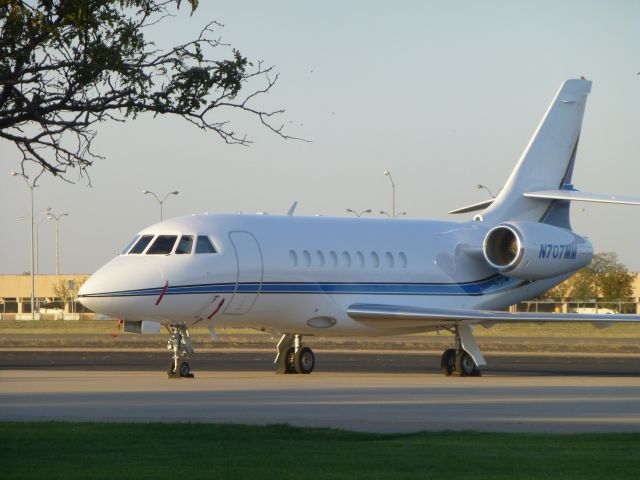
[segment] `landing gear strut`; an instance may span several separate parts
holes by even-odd
[[[479,350],[471,334],[470,327],[465,325],[466,330],[461,332],[462,327],[456,326],[454,331],[455,335],[455,349],[446,349],[441,358],[441,371],[447,376],[481,376],[481,373],[473,357],[464,349],[461,337],[461,333],[466,337],[466,341],[472,345],[468,345],[479,354]],[[484,361],[480,353],[480,358]]]
[[[274,362],[277,366],[276,373],[281,374],[308,374],[313,371],[315,363],[315,358],[311,348],[302,345],[302,335],[284,334],[277,346],[278,352]]]
[[[171,325],[167,327],[171,335],[167,343],[167,349],[173,351],[172,359],[167,368],[167,373],[169,378],[194,378],[194,376],[190,371],[190,367],[186,360],[187,355],[194,352],[187,327],[183,325]]]

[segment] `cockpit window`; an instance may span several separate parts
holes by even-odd
[[[207,236],[197,236],[196,248],[195,252],[196,254],[207,253],[216,253],[216,251],[210,240]]]
[[[184,235],[181,237],[174,254],[190,254],[192,250],[193,244],[193,235]]]
[[[149,255],[151,254],[155,255],[166,254],[170,254],[175,244],[177,239],[177,235],[158,235],[154,242],[145,254]]]
[[[140,235],[136,235],[126,247],[121,251],[121,255],[125,255],[133,245],[140,237]]]
[[[131,254],[141,254],[147,246],[152,239],[154,235],[143,235],[131,249],[128,253]]]

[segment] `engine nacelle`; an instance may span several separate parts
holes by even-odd
[[[574,271],[589,264],[593,254],[593,249],[589,240],[576,234],[572,231],[541,223],[527,222],[507,222],[492,228],[485,237],[483,248],[484,257],[488,264],[497,269],[505,276],[526,280],[539,280],[557,276]]]

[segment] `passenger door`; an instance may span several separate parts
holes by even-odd
[[[229,304],[225,310],[225,314],[238,315],[242,315],[248,313],[252,308],[256,301],[262,287],[263,267],[263,261],[261,252],[257,240],[251,233],[242,231],[229,232],[229,237],[234,248],[236,257],[237,269],[237,278],[234,294]]]

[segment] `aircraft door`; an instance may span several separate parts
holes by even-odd
[[[234,294],[228,306],[225,310],[225,314],[240,315],[248,313],[254,305],[261,290],[263,273],[263,264],[262,255],[256,238],[250,232],[237,231],[229,233],[229,237],[233,245],[235,251],[237,266],[237,279]]]

